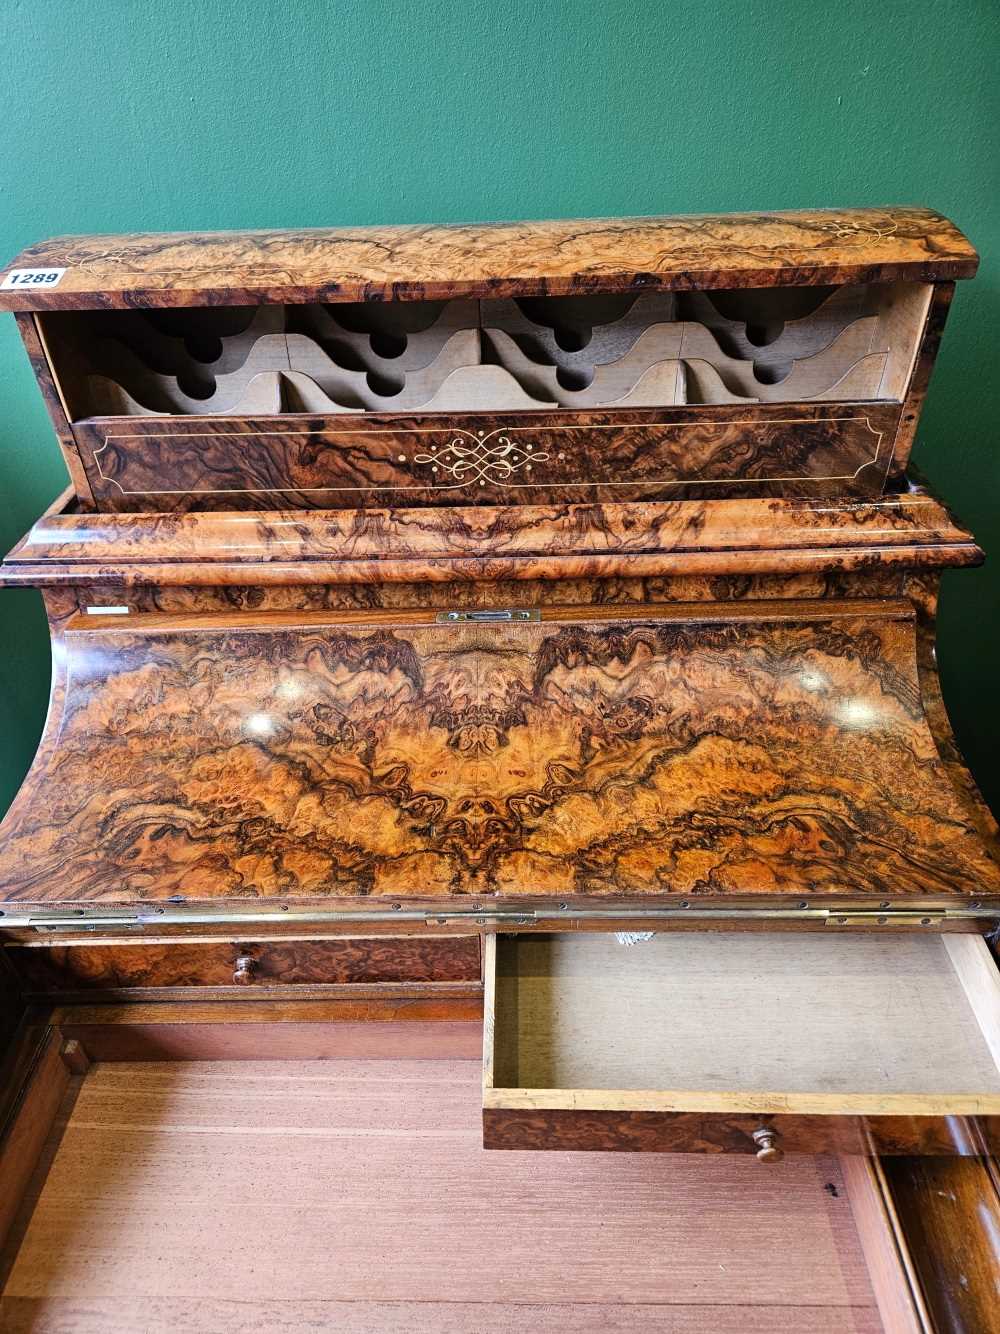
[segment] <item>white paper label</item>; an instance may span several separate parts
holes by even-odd
[[[8,272],[0,285],[0,289],[15,289],[38,290],[56,287],[67,270],[62,268],[13,269]]]

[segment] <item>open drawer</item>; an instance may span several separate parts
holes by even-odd
[[[961,934],[791,936],[782,932],[661,933],[631,945],[608,933],[489,937],[486,943],[486,1009],[484,1059],[484,1144],[486,1148],[730,1152],[755,1153],[764,1162],[788,1152],[973,1153],[1000,1144],[1000,977],[981,936]]]

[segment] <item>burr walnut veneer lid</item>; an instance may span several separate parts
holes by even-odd
[[[528,623],[448,623],[429,611],[72,615],[57,638],[52,709],[35,763],[4,824],[0,845],[0,893],[6,925],[33,905],[85,914],[86,905],[267,912],[429,907],[438,912],[482,910],[482,904],[668,907],[780,905],[800,918],[803,905],[857,904],[1000,910],[1000,873],[988,850],[984,820],[957,768],[938,747],[936,694],[925,714],[914,607],[906,601],[834,599],[543,609]]]
[[[435,226],[398,226],[205,233],[156,233],[58,237],[26,248],[0,275],[0,309],[15,311],[286,302],[560,295],[640,289],[737,288],[955,279],[974,275],[979,256],[961,232],[938,212],[922,207],[879,208]],[[48,271],[44,278],[18,287],[17,270]]]

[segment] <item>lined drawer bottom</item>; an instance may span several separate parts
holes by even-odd
[[[486,1148],[754,1152],[766,1162],[785,1152],[976,1152],[975,1146],[957,1143],[955,1118],[974,1118],[987,1136],[1000,1129],[1000,980],[982,938],[969,935],[807,935],[715,932],[664,934],[628,947],[609,934],[504,937],[487,942],[484,1140]]]

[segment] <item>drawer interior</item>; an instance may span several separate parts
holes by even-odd
[[[963,935],[809,935],[745,932],[659,934],[629,946],[608,933],[502,937],[491,946],[487,966],[486,1092],[488,1105],[705,1110],[751,1106],[756,1110],[847,1111],[994,1114],[1000,1110],[1000,1040],[996,1017],[995,971],[980,937]]]

